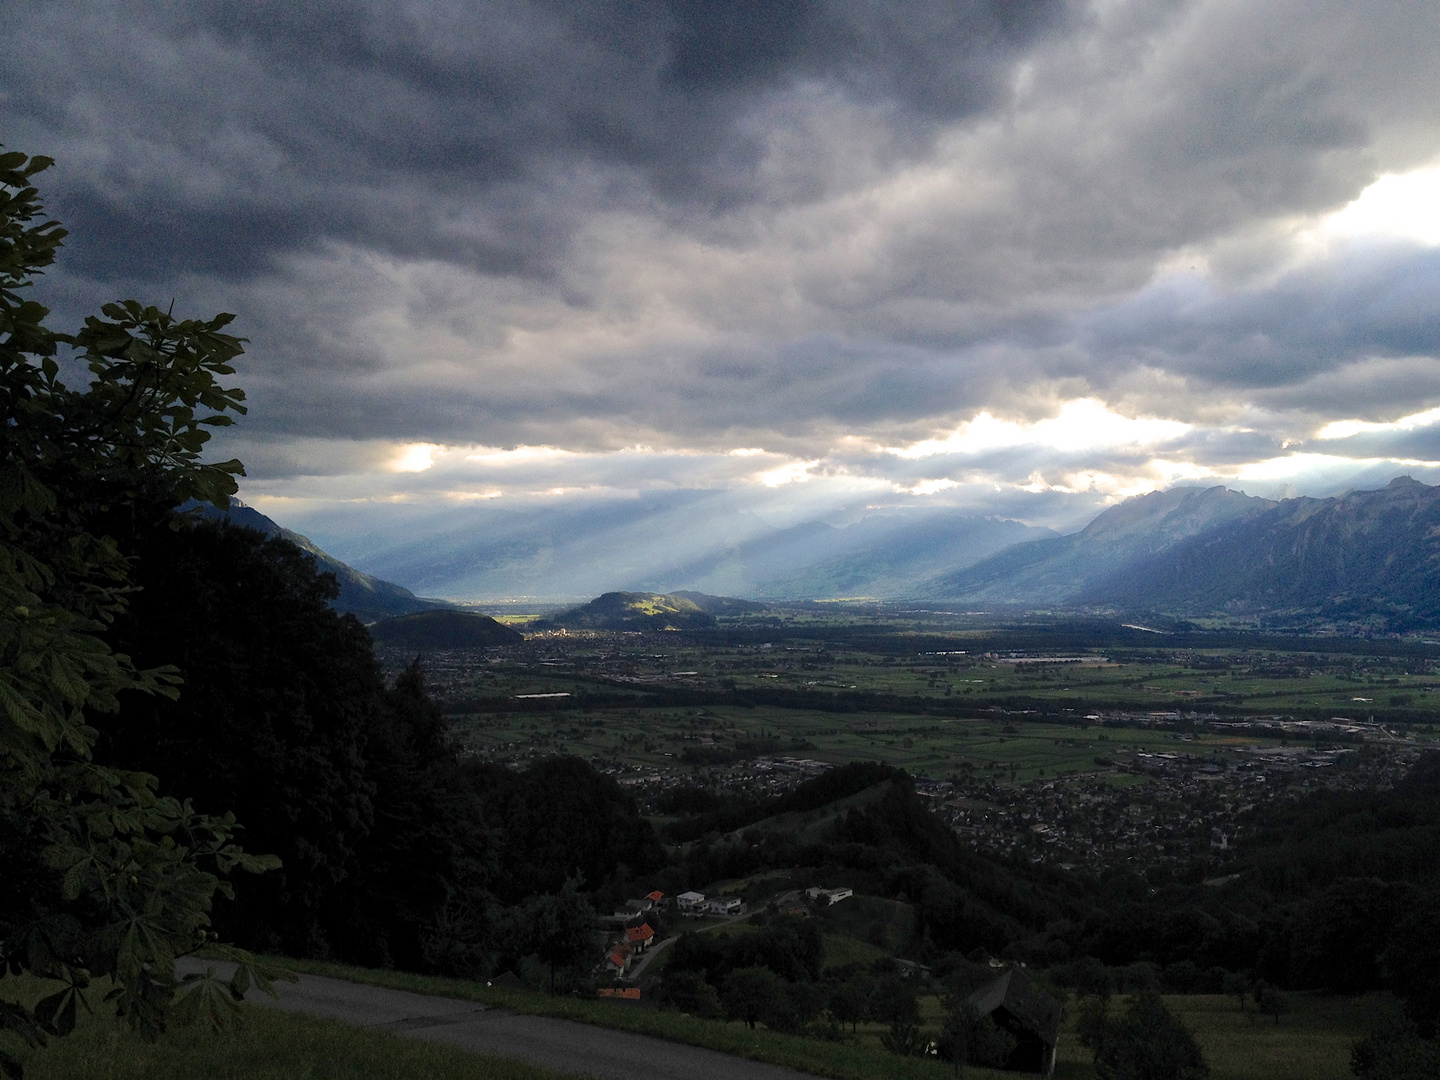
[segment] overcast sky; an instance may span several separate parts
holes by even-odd
[[[241,494],[281,521],[336,537],[454,514],[708,491],[779,525],[813,515],[840,521],[874,509],[954,506],[1073,529],[1110,501],[1177,483],[1221,483],[1256,494],[1330,493],[1403,474],[1440,479],[1440,4],[1325,0],[1031,0],[552,3],[371,2],[45,3],[0,5],[0,142],[57,159],[44,191],[73,236],[42,291],[62,322],[120,295],[175,304],[179,315],[232,311],[250,344],[240,374],[253,409],[226,446],[250,468]]]

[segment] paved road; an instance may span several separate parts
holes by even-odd
[[[253,990],[247,999],[261,1005],[332,1018],[484,1054],[519,1059],[554,1070],[614,1080],[802,1080],[804,1073],[653,1038],[551,1018],[520,1015],[487,1008],[473,1002],[417,994],[303,974],[297,983],[277,983],[278,1000]]]
[[[654,957],[678,940],[676,936],[658,942],[645,951],[640,958],[632,967],[626,978],[630,981],[637,980]]]

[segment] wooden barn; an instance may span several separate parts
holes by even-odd
[[[1034,984],[1022,968],[1014,965],[990,983],[971,994],[966,1003],[976,1016],[988,1016],[1001,1028],[1009,1032],[1018,1044],[1003,1067],[1008,1070],[1035,1073],[1048,1077],[1052,1076],[1062,1010],[1059,1002]]]

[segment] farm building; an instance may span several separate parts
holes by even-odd
[[[1012,966],[993,981],[971,994],[966,1003],[976,1016],[987,1016],[1016,1039],[1017,1045],[1004,1066],[1008,1070],[1039,1073],[1046,1077],[1052,1076],[1062,1008],[1055,999],[1035,985],[1021,967]]]

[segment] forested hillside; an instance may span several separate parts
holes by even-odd
[[[588,889],[610,885],[620,864],[645,872],[664,859],[650,828],[618,786],[578,760],[545,761],[520,774],[462,760],[425,688],[418,663],[386,687],[364,626],[328,606],[335,589],[309,555],[285,540],[233,525],[201,522],[175,529],[160,525],[137,547],[136,596],[113,630],[114,644],[147,666],[175,665],[187,687],[175,702],[133,695],[104,726],[97,756],[116,765],[155,773],[164,791],[192,799],[204,812],[235,812],[251,848],[277,853],[283,866],[272,873],[237,883],[236,898],[217,907],[217,927],[253,948],[418,969],[470,955],[466,970],[482,971],[500,945],[488,928],[509,906],[558,889],[577,871]]]
[[[666,594],[631,592],[609,592],[585,604],[536,623],[538,629],[554,628],[602,630],[663,630],[669,627],[691,629],[713,626],[716,618],[702,606],[701,601],[719,599],[698,594]]]

